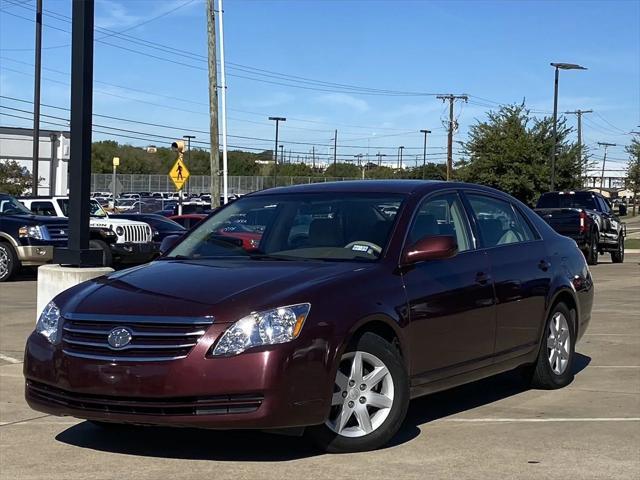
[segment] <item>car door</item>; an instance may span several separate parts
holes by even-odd
[[[489,364],[493,353],[495,333],[495,302],[489,262],[486,252],[475,249],[474,240],[463,204],[457,192],[452,191],[426,197],[417,209],[405,243],[406,247],[428,235],[452,235],[456,237],[459,251],[457,255],[449,259],[420,262],[404,269],[403,278],[408,301],[410,321],[410,340],[412,359],[411,369],[415,384],[424,383]]]
[[[464,192],[466,197],[478,235],[481,248],[488,255],[494,282],[497,303],[496,307],[497,323],[495,351],[497,359],[508,359],[525,353],[538,346],[540,332],[545,320],[546,310],[546,302],[552,279],[552,267],[544,241],[517,205],[506,199],[480,193]]]
[[[603,221],[603,228],[600,233],[606,243],[613,244],[617,243],[618,239],[618,232],[620,228],[620,222],[618,217],[613,212],[608,202],[605,198],[595,194],[595,198],[600,208]]]

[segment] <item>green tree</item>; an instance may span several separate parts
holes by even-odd
[[[13,160],[8,160],[4,161],[0,161],[0,192],[18,196],[23,194],[32,187],[32,176],[26,167],[22,166]]]
[[[465,159],[458,164],[458,170],[454,172],[454,178],[465,181],[487,185],[504,191],[529,204],[534,204],[540,194],[548,190],[550,182],[550,172],[549,158],[552,145],[552,122],[551,118],[536,119],[522,104],[501,107],[497,112],[490,111],[486,121],[479,121],[471,127],[468,140],[463,146]],[[580,188],[580,166],[577,156],[577,146],[567,140],[571,131],[563,118],[558,121],[557,136],[556,178],[555,187],[560,190]]]
[[[424,179],[429,180],[446,180],[446,164],[439,164],[428,162],[424,167]],[[423,165],[419,166],[410,168],[405,170],[403,174],[403,178],[416,179],[423,179]]]
[[[627,169],[626,187],[633,192],[633,216],[635,216],[637,207],[636,203],[637,201],[637,196],[640,191],[640,141],[636,138],[632,138],[631,144],[626,147],[626,151],[630,156],[630,160]]]
[[[349,163],[344,163],[338,162],[334,164],[332,163],[325,171],[325,177],[336,177],[357,178],[361,178],[361,169],[356,165]]]

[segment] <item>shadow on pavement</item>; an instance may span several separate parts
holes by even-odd
[[[322,454],[305,439],[249,430],[224,431],[184,428],[140,427],[117,425],[110,427],[97,426],[89,422],[84,422],[67,429],[56,436],[56,440],[66,444],[101,451],[151,457],[182,459],[228,461],[281,462],[316,456]],[[511,371],[449,390],[417,399],[411,402],[404,425],[386,448],[403,444],[420,435],[420,426],[427,423],[519,394],[530,389],[520,371]],[[576,375],[590,363],[591,357],[576,353],[573,368]]]

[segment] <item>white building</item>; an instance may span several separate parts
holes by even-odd
[[[70,135],[69,131],[53,130],[45,130],[41,129],[39,143],[39,160],[38,164],[40,180],[37,195],[68,195],[68,167],[70,147]],[[0,162],[14,160],[32,172],[33,168],[33,130],[28,128],[6,127],[0,126]]]

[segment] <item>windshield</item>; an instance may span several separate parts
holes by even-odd
[[[95,200],[90,200],[90,216],[99,217],[106,217],[107,215],[99,203]],[[57,201],[63,214],[63,216],[68,217],[69,205],[69,199],[57,199]]]
[[[552,192],[554,193],[543,194],[539,200],[536,208],[579,208],[596,210],[596,206],[593,193],[587,192],[563,193],[563,194]]]
[[[17,214],[23,214],[34,215],[31,211],[13,197],[4,196],[0,198],[0,214],[14,215]]]
[[[399,207],[404,199],[404,195],[365,193],[354,194],[336,193],[310,194],[298,194],[262,195],[246,197],[236,201],[204,221],[182,242],[169,253],[166,258],[202,258],[247,256],[253,258],[270,257],[288,259],[354,260],[375,260],[380,256],[387,244]]]

